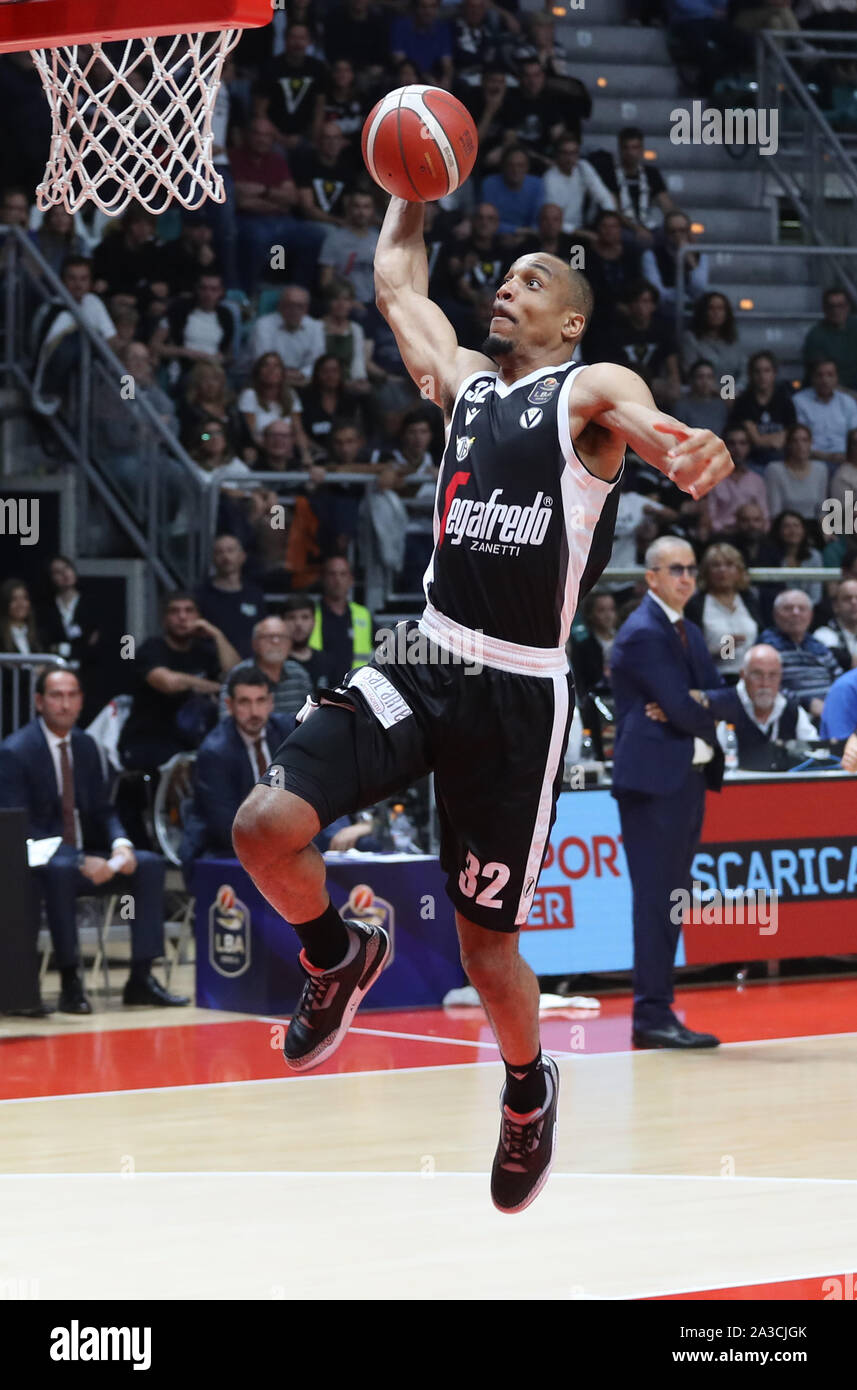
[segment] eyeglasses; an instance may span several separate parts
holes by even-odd
[[[685,564],[674,563],[667,566],[658,566],[652,567],[656,570],[660,570],[666,568],[671,577],[678,578],[686,574],[690,577],[695,578],[698,573],[698,566],[695,564]]]

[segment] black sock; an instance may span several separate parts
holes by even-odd
[[[320,969],[329,969],[341,963],[348,952],[350,940],[346,926],[338,911],[329,900],[327,908],[319,917],[307,922],[293,925],[310,963]]]
[[[512,1067],[504,1061],[506,1072],[506,1082],[505,1103],[515,1114],[526,1114],[543,1106],[547,1098],[547,1088],[540,1049],[535,1059],[529,1065]]]
[[[144,960],[136,960],[131,962],[129,981],[136,983],[145,983],[151,973],[152,959],[146,959]]]
[[[79,965],[72,965],[60,968],[61,987],[65,989],[74,984],[79,978]]]

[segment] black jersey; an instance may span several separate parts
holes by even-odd
[[[564,364],[539,369],[511,385],[504,384],[495,371],[483,370],[465,379],[457,393],[437,485],[434,514],[434,550],[423,580],[428,608],[459,625],[520,648],[564,649],[579,601],[597,580],[610,557],[622,469],[610,484],[589,473],[574,451],[568,424],[569,396],[581,367]]]

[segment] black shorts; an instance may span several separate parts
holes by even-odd
[[[516,932],[527,920],[555,817],[574,698],[571,674],[544,676],[514,674],[484,665],[478,674],[432,647],[439,659],[412,664],[374,658],[368,665],[349,672],[341,687],[325,693],[323,704],[312,711],[278,749],[261,783],[294,792],[314,808],[322,826],[399,793],[432,770],[441,834],[440,862],[447,876],[446,890],[456,909],[479,926],[504,932]]]

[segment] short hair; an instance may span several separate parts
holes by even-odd
[[[73,254],[65,257],[61,263],[60,272],[60,278],[62,279],[68,270],[77,266],[85,266],[91,273],[92,269],[92,259],[85,256],[77,254]]]
[[[316,612],[316,605],[314,600],[311,596],[303,594],[296,593],[287,596],[284,601],[281,611],[280,616],[284,618],[288,615],[296,612],[307,611]]]
[[[223,277],[219,270],[209,268],[205,268],[198,271],[194,279],[194,286],[197,288],[203,279],[217,278],[223,285]]]
[[[234,667],[227,678],[226,687],[226,694],[232,699],[237,685],[248,685],[256,687],[263,686],[270,692],[273,686],[268,678],[255,664],[247,665],[242,665]]]
[[[599,230],[604,221],[609,218],[615,219],[621,222],[621,215],[614,209],[604,208],[599,211],[592,224],[595,230]]]
[[[809,365],[809,371],[811,376],[821,367],[831,365],[838,371],[838,366],[834,359],[829,357],[820,357],[811,361]]]
[[[785,435],[785,447],[788,448],[796,434],[800,432],[805,432],[812,442],[812,430],[810,426],[801,421],[797,421],[786,428]]]
[[[682,537],[674,536],[661,536],[652,541],[645,551],[644,561],[646,569],[655,569],[662,555],[668,547],[678,544],[684,545],[693,550],[689,542]]]
[[[82,687],[78,672],[66,665],[61,665],[57,663],[43,667],[36,678],[34,688],[37,695],[44,696],[47,679],[54,674],[68,674],[74,677],[81,692]]]
[[[659,301],[660,294],[656,286],[644,278],[640,278],[632,282],[628,287],[625,293],[624,300],[625,303],[631,303],[638,299],[645,293],[651,294],[654,298],[656,306]]]
[[[808,594],[804,590],[795,588],[790,589],[786,588],[779,593],[774,600],[773,605],[773,611],[775,615],[782,606],[785,601],[795,594],[798,594],[809,606],[811,611],[813,607],[812,602]]]
[[[361,437],[363,437],[363,432],[357,419],[344,416],[335,417],[332,423],[330,433],[331,438],[345,429],[352,429]]]
[[[581,271],[570,266],[568,267],[569,301],[572,307],[583,314],[588,328],[594,309],[594,294],[590,282]]]
[[[752,372],[757,362],[763,359],[768,360],[771,364],[775,372],[778,370],[779,363],[777,357],[772,351],[763,349],[756,352],[751,355],[748,360],[748,374]]]
[[[840,295],[844,296],[849,305],[853,310],[853,303],[850,296],[845,288],[841,286],[835,285],[826,288],[823,293],[822,300],[823,306],[827,305],[831,297]]]
[[[583,601],[581,608],[581,614],[585,623],[589,625],[596,605],[599,600],[605,598],[611,599],[614,603],[615,608],[615,595],[609,590],[595,588],[587,594]]]
[[[171,605],[177,602],[191,602],[198,610],[198,603],[195,595],[189,590],[178,589],[167,593],[163,596],[160,606],[160,614],[163,619]]]
[[[688,376],[692,376],[700,367],[708,367],[713,371],[715,370],[714,365],[709,359],[699,358],[692,364],[688,370]]]
[[[632,140],[637,140],[644,141],[644,133],[640,127],[634,126],[627,126],[619,129],[617,140],[620,145]]]

